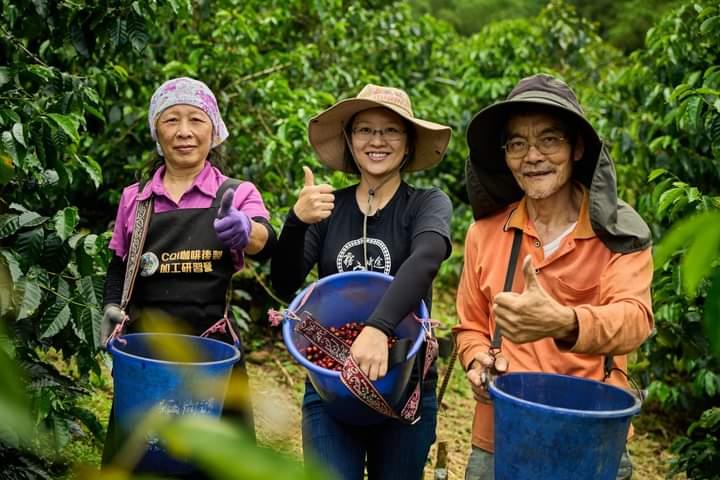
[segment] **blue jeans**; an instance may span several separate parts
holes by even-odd
[[[473,445],[468,461],[465,474],[465,480],[494,480],[494,455]],[[627,448],[621,458],[616,480],[630,480],[632,477],[632,463]]]
[[[437,408],[437,400],[434,389],[427,388],[423,392],[421,408],[421,420],[413,426],[391,419],[376,425],[366,426],[349,425],[338,421],[328,414],[321,399],[311,384],[307,383],[302,409],[303,416],[302,421],[303,447],[305,460],[311,459],[322,463],[343,480],[362,480],[366,461],[369,480],[422,480],[423,471],[430,448],[436,438]]]

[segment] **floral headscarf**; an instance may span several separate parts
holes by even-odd
[[[166,109],[177,104],[187,104],[198,108],[205,112],[209,117],[213,126],[213,136],[211,149],[219,145],[229,136],[226,126],[221,117],[216,99],[213,93],[205,83],[188,77],[181,77],[166,81],[154,92],[149,106],[148,119],[152,138],[156,141],[157,151],[162,157],[163,153],[157,140],[156,123],[159,116]]]

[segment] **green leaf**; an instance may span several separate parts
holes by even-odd
[[[720,224],[720,212],[705,212],[682,220],[676,223],[667,234],[663,237],[661,241],[654,249],[654,264],[656,269],[662,267],[672,254],[688,243],[694,236],[700,235],[705,226],[714,223]]]
[[[67,241],[68,244],[73,250],[76,249],[78,244],[87,234],[83,232],[73,234]]]
[[[658,216],[662,217],[667,208],[672,205],[674,201],[678,199],[685,191],[681,188],[671,188],[663,193],[660,197],[656,211]]]
[[[102,184],[103,180],[102,173],[102,169],[100,165],[94,160],[88,156],[81,157],[76,155],[76,159],[83,169],[88,175],[96,188],[97,188]]]
[[[20,215],[19,220],[19,224],[21,228],[35,227],[40,225],[44,223],[48,220],[48,217],[41,216],[41,215],[35,212],[29,211],[25,211]]]
[[[22,123],[15,123],[12,128],[12,132],[13,136],[17,142],[21,144],[23,147],[27,147],[26,143],[25,142],[24,132]]]
[[[705,333],[709,343],[711,350],[717,359],[720,360],[720,270],[716,270],[711,282],[707,297],[705,299],[703,324]]]
[[[42,292],[39,285],[34,280],[24,277],[17,282],[15,286],[14,296],[15,300],[15,305],[19,306],[17,320],[22,320],[31,316],[37,311],[42,299]]]
[[[720,221],[720,212],[715,212],[717,216],[714,223],[707,223],[700,225],[700,233],[693,238],[683,257],[681,264],[683,276],[683,285],[686,293],[693,298],[696,294],[697,288],[701,280],[712,270],[713,264],[712,259],[717,258],[720,251]]]
[[[44,230],[37,226],[36,228],[23,232],[18,235],[15,247],[18,253],[24,257],[29,261],[34,263],[38,261],[41,255],[44,242]]]
[[[3,349],[0,349],[0,384],[2,388],[0,392],[0,429],[0,440],[11,442],[20,439],[30,440],[33,430],[33,424],[30,414],[29,402],[22,384],[22,376],[16,365]],[[5,332],[0,332],[4,336]]]
[[[115,48],[119,47],[126,43],[127,39],[127,24],[125,19],[119,16],[118,16],[115,21],[114,25],[111,32],[111,40]]]
[[[687,126],[692,132],[697,132],[700,128],[702,124],[701,116],[703,103],[701,96],[694,96],[687,100],[685,115]]]
[[[5,66],[0,66],[0,87],[10,82],[12,78],[10,68]]]
[[[41,329],[41,333],[40,338],[49,338],[55,335],[65,327],[70,319],[70,309],[66,301],[58,298],[57,302],[50,306],[43,314],[40,321]]]
[[[3,151],[7,153],[11,157],[14,164],[19,164],[19,158],[14,139],[12,133],[9,131],[4,131],[1,135],[2,145]]]
[[[95,350],[101,347],[101,334],[102,314],[98,308],[90,306],[87,306],[82,309],[79,316],[78,321],[84,333],[85,339],[88,343],[90,343],[88,339],[92,340],[91,346]]]
[[[145,22],[142,17],[134,14],[129,15],[128,32],[131,44],[134,50],[139,53],[143,51],[147,44],[148,40],[148,36]]]
[[[48,115],[54,122],[74,143],[78,143],[80,139],[78,131],[80,123],[79,118],[75,115],[63,115],[55,113],[49,113]]]
[[[701,24],[700,28],[700,32],[704,34],[710,34],[714,30],[720,30],[720,16],[715,16],[707,19]]]
[[[0,239],[6,238],[14,234],[20,227],[19,216],[14,214],[0,214]]]
[[[652,170],[648,177],[648,181],[651,182],[653,181],[660,176],[668,172],[667,171],[667,170],[663,168],[657,168],[653,170]]]
[[[10,266],[5,255],[8,252],[8,256],[12,258],[9,252],[0,251],[0,320],[4,319],[15,311],[15,305],[12,293],[14,288],[14,281]]]
[[[34,4],[36,11],[40,17],[45,18],[49,17],[48,16],[48,9],[47,0],[32,0],[33,5]]]
[[[9,270],[11,277],[12,282],[17,282],[20,278],[22,276],[22,272],[20,268],[18,259],[16,257],[11,251],[4,249],[0,249],[0,258],[3,259]]]
[[[79,220],[78,211],[76,207],[67,207],[55,214],[53,221],[57,235],[64,241],[68,239],[72,235]]]
[[[92,257],[93,256],[97,255],[98,251],[97,242],[98,236],[95,234],[90,234],[83,240],[83,249],[85,253]]]

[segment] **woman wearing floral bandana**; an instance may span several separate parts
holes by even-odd
[[[395,88],[368,85],[355,97],[340,101],[310,121],[309,138],[320,161],[329,168],[359,175],[359,183],[336,192],[327,184],[316,185],[312,171],[305,166],[305,183],[285,222],[271,266],[272,283],[281,295],[289,298],[301,286],[310,270],[317,264],[319,277],[355,270],[368,270],[392,275],[394,280],[350,348],[351,356],[370,381],[385,376],[388,369],[388,340],[398,323],[423,300],[430,307],[432,282],[442,262],[451,252],[449,225],[452,207],[448,196],[436,188],[416,188],[403,181],[402,172],[424,170],[440,162],[450,140],[450,127],[415,118],[407,92]],[[312,384],[306,383],[302,426],[304,455],[323,462],[344,480],[361,480],[366,466],[369,480],[421,479],[429,449],[435,439],[437,400],[434,391],[437,375],[433,366],[424,380],[412,379],[408,392],[421,380],[422,399],[415,423],[407,423],[389,417],[378,424],[363,426],[349,425],[331,416]],[[426,357],[424,351],[416,355],[419,363]]]
[[[120,200],[110,248],[115,254],[108,269],[105,287],[102,338],[104,344],[127,315],[126,332],[173,330],[199,335],[223,318],[226,306],[226,294],[232,275],[243,267],[245,254],[257,259],[268,258],[275,242],[275,234],[268,221],[269,216],[259,192],[251,182],[228,179],[217,166],[218,146],[228,138],[228,131],[221,117],[214,94],[203,82],[188,78],[176,78],[163,83],[152,95],[148,115],[151,136],[155,141],[160,164],[149,181],[130,185],[124,189]],[[132,295],[126,312],[119,307],[138,203],[152,198],[152,211]],[[114,427],[111,416],[102,464],[110,463],[122,440]],[[232,387],[247,388],[247,379],[242,360],[234,368]],[[253,426],[248,404],[235,413],[251,431]],[[152,321],[158,311],[170,321],[159,324]],[[230,336],[224,335],[221,339],[230,341]]]

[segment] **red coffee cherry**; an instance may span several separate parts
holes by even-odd
[[[342,365],[335,361],[316,346],[310,345],[301,351],[308,360],[318,366],[329,370],[342,371]],[[329,332],[349,347],[351,346],[364,327],[365,325],[358,322],[350,322],[338,327],[328,327]],[[392,348],[396,343],[398,339],[395,335],[388,337],[388,349]]]

